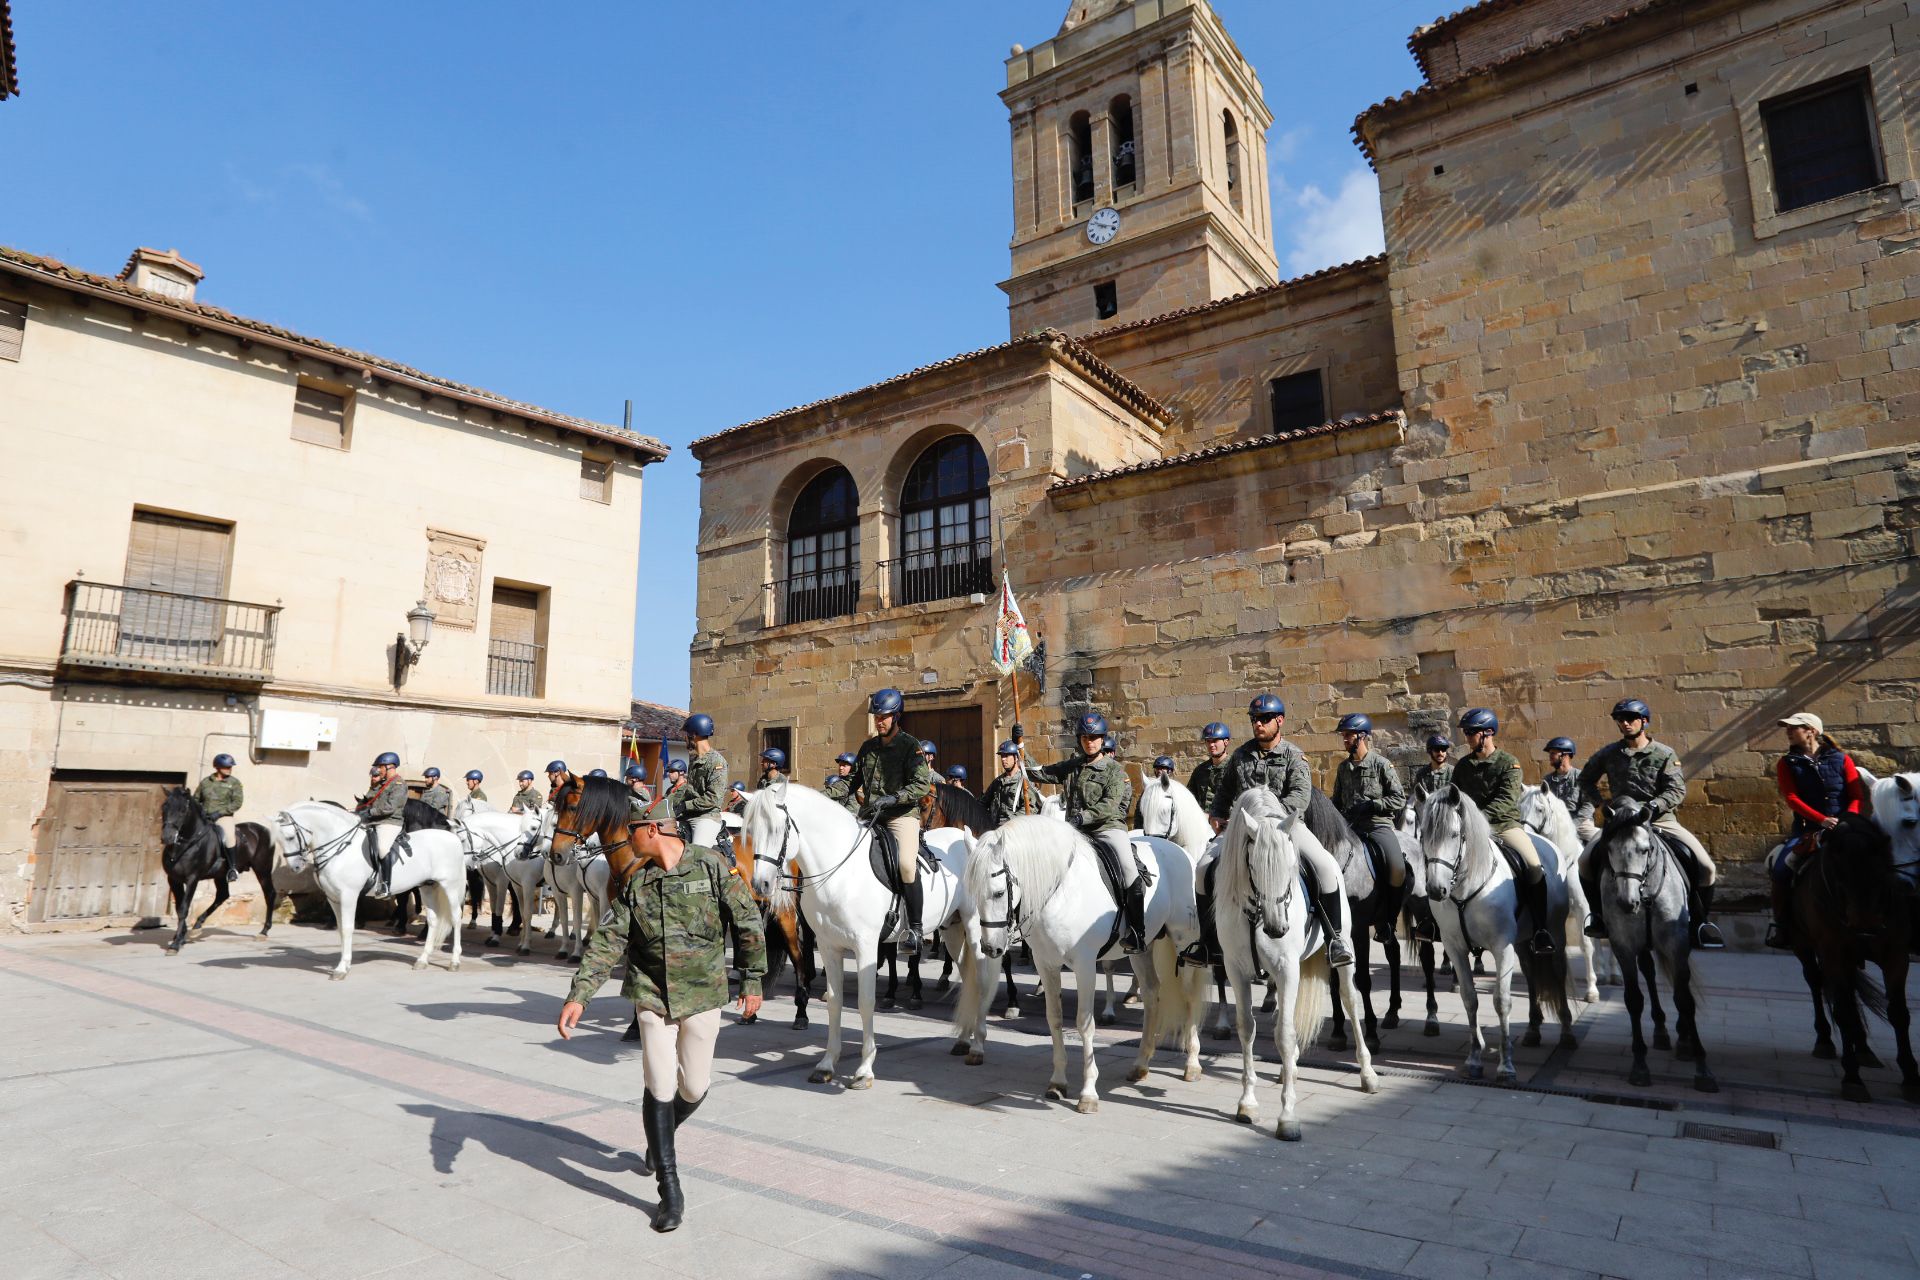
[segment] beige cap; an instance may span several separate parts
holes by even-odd
[[[1816,715],[1806,712],[1800,712],[1778,721],[1779,725],[1787,727],[1806,727],[1818,734],[1824,734],[1823,721]]]

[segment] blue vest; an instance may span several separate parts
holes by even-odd
[[[1835,748],[1823,746],[1812,756],[1790,751],[1784,758],[1793,781],[1795,794],[1806,803],[1827,816],[1837,816],[1844,811],[1846,798],[1845,753]],[[1802,834],[1812,826],[1805,818],[1796,815],[1794,834]]]

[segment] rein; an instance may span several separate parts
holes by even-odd
[[[295,853],[301,860],[310,862],[313,873],[317,876],[349,847],[354,837],[361,834],[364,829],[363,825],[357,824],[325,842],[315,845],[311,834],[294,819],[288,811],[280,811],[275,816],[275,823],[282,828],[283,836],[286,828],[291,828],[298,838],[295,844]]]
[[[860,847],[860,838],[858,834],[848,852],[831,868],[824,872],[810,875],[797,870],[784,871],[787,853],[792,837],[799,832],[784,798],[776,802],[785,823],[778,854],[768,855],[760,851],[760,842],[754,841],[754,855],[756,862],[770,863],[774,868],[776,876],[784,875],[789,879],[796,894],[809,886],[817,886],[827,881],[851,860]],[[858,823],[858,829],[866,832],[869,839],[873,838],[872,823]]]

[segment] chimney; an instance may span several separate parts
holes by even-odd
[[[194,301],[197,283],[204,278],[204,272],[173,249],[162,251],[142,246],[132,253],[118,278],[136,287],[168,298],[189,302]]]

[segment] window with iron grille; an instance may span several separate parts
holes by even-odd
[[[959,434],[940,440],[924,451],[908,473],[901,500],[901,547],[894,603],[917,603],[991,591],[991,512],[988,463],[980,445],[971,435]]]
[[[786,577],[775,602],[784,607],[776,623],[807,621],[852,614],[859,596],[859,558],[858,491],[845,467],[833,467],[808,483],[796,501],[788,523]]]
[[[1884,170],[1874,122],[1868,73],[1862,71],[1835,78],[1759,104],[1772,167],[1776,212],[1783,212],[1870,188],[1884,182]]]
[[[25,322],[28,308],[26,302],[0,296],[0,360],[19,361],[22,355]]]
[[[1323,381],[1320,370],[1314,369],[1275,378],[1269,382],[1271,421],[1270,430],[1276,432],[1299,430],[1323,424],[1327,419]]]
[[[580,468],[580,498],[601,503],[611,503],[611,479],[612,461],[582,456]]]
[[[533,698],[544,696],[544,610],[547,592],[534,588],[509,586],[496,583],[492,592],[488,649],[487,690],[490,695]]]

